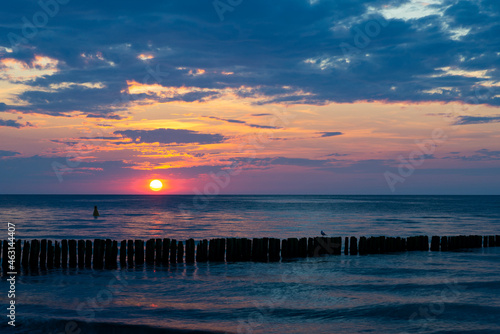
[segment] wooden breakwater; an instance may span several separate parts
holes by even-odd
[[[0,257],[3,273],[11,272],[32,271],[56,268],[78,268],[113,269],[119,266],[164,265],[179,263],[226,262],[246,261],[273,262],[290,259],[319,256],[327,254],[336,255],[361,255],[416,251],[454,251],[475,248],[500,247],[500,236],[460,235],[462,236],[432,236],[430,240],[428,236],[396,237],[345,237],[343,242],[342,237],[319,237],[278,239],[274,238],[217,238],[195,242],[193,238],[183,242],[168,238],[144,240],[124,240],[119,243],[110,239],[52,241],[53,240],[16,240],[13,250],[7,241],[0,241]]]

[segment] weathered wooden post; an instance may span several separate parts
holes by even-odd
[[[40,250],[40,267],[41,269],[45,269],[46,267],[46,259],[47,245],[47,241],[48,240],[44,239],[42,241],[41,239]]]
[[[480,235],[476,235],[475,238],[476,248],[482,248],[482,237]]]
[[[372,237],[373,253],[371,254],[380,254],[381,252],[381,241],[380,237]]]
[[[242,259],[242,250],[243,252],[242,239],[240,238],[235,238],[235,261],[241,261]]]
[[[169,238],[165,238],[163,239],[163,243],[162,262],[163,264],[167,264],[169,261],[170,242],[170,240]]]
[[[426,234],[424,237],[423,235],[422,242],[422,250],[425,251],[429,251],[429,238]]]
[[[387,238],[384,236],[380,236],[378,237],[379,247],[379,253],[381,253],[382,254],[387,252]]]
[[[155,244],[155,240],[153,239],[149,239],[146,243],[146,263],[149,264],[154,264],[154,258]]]
[[[30,246],[30,242],[28,241],[24,241],[23,254],[22,263],[22,267],[26,269],[27,268],[29,267],[29,260]],[[0,242],[1,244],[1,239]]]
[[[497,246],[495,244],[495,236],[489,236],[488,239],[488,243],[489,247],[493,247]]]
[[[336,255],[341,255],[342,241],[342,237],[334,237],[330,239],[333,244],[333,254]]]
[[[440,243],[440,237],[438,236],[432,236],[431,241],[431,251],[439,251]]]
[[[441,236],[441,251],[448,251],[448,238],[447,236],[443,236],[442,238]]]
[[[156,239],[155,246],[155,257],[156,255],[155,261],[157,265],[161,264],[162,262],[163,248],[163,244],[162,239]]]
[[[318,256],[324,253],[323,247],[321,246],[323,242],[322,238],[318,237],[314,237],[313,240],[313,246],[314,244],[313,251],[313,257]]]
[[[210,239],[209,242],[209,261],[215,261],[216,257],[216,239]]]
[[[78,266],[79,268],[83,268],[85,264],[85,241],[83,240],[78,240]]]
[[[312,257],[314,256],[315,246],[315,239],[311,237],[309,237],[307,243],[307,253],[308,257]]]
[[[184,251],[183,243],[182,241],[178,241],[177,254],[177,262],[179,263],[183,263]]]
[[[61,245],[61,252],[62,256],[61,263],[62,268],[66,268],[68,263],[68,241],[65,239],[63,239]]]
[[[219,238],[220,246],[218,249],[219,251],[218,261],[224,262],[225,261],[226,245],[226,239],[222,238],[220,240]]]
[[[106,239],[105,242],[105,268],[108,269],[112,269],[113,267],[113,257],[112,244],[113,244],[111,239]]]
[[[407,251],[414,251],[415,249],[415,244],[414,239],[416,238],[412,237],[407,237],[406,240],[407,247]]]
[[[72,268],[76,268],[77,264],[77,244],[76,240],[72,240],[74,239],[68,241],[69,253],[69,267]]]
[[[470,235],[468,236],[464,236],[465,240],[465,248],[470,249],[468,248],[472,248],[472,243],[471,241],[472,239]]]
[[[122,240],[121,242],[120,249],[120,262],[121,266],[125,266],[126,264],[127,255],[126,251],[127,242],[126,240]]]
[[[135,264],[138,265],[143,265],[144,263],[144,241],[142,240],[135,240],[133,246],[135,246],[135,250],[133,252],[135,256]],[[130,248],[130,243],[129,246]]]
[[[289,242],[290,241],[286,239],[282,239],[284,240],[281,240],[281,257],[284,259],[286,259],[290,257]]]
[[[61,247],[59,242],[57,241],[55,241],[55,253],[54,264],[55,268],[60,268],[61,256]]]
[[[303,258],[307,257],[308,251],[307,242],[307,238],[303,237],[298,240],[298,257],[302,257]]]
[[[130,267],[134,265],[134,241],[132,240],[128,240],[127,245],[127,258],[128,266]],[[142,253],[143,255],[143,252]]]
[[[344,255],[348,255],[349,253],[349,238],[347,237],[345,237],[344,248]]]
[[[208,252],[207,247],[207,240],[203,239],[205,240],[200,240],[196,248],[196,262],[200,263],[202,262],[206,262],[207,260],[207,256]]]
[[[86,240],[85,245],[85,267],[87,268],[91,268],[92,266],[92,244],[91,240]]]
[[[352,255],[356,255],[358,254],[357,243],[357,238],[353,236],[351,236],[350,241],[350,254]]]
[[[257,238],[253,238],[252,243],[252,261],[260,261],[262,250],[261,239]]]
[[[185,262],[188,263],[194,263],[195,261],[195,243],[194,239],[191,238],[186,241],[186,253]]]
[[[251,260],[252,248],[252,240],[251,240],[247,238],[242,238],[242,248],[243,246],[242,253],[242,260],[245,261],[249,261]]]
[[[93,268],[96,269],[102,269],[103,267],[101,262],[102,262],[101,244],[100,239],[94,239],[93,248],[94,246],[93,257]]]
[[[226,258],[227,262],[231,262],[235,261],[234,258],[234,238],[228,238],[227,241],[227,251]]]
[[[52,269],[54,266],[54,247],[51,240],[48,240],[47,257],[47,267],[48,269]]]
[[[268,261],[269,247],[269,238],[265,237],[263,238],[262,239],[262,246],[263,246],[262,250],[261,261],[266,262]],[[296,238],[294,238],[294,251],[297,255],[295,256],[298,256],[298,239]]]
[[[21,267],[22,253],[21,240],[16,240],[15,243],[15,272],[19,272],[18,273],[21,271]]]
[[[111,264],[112,268],[117,268],[118,247],[118,244],[116,240],[113,240],[112,243],[112,247]]]
[[[170,242],[170,263],[174,264],[175,263],[177,262],[177,243],[176,239],[172,239]]]
[[[280,240],[275,238],[270,238],[269,241],[269,260],[270,262],[274,262],[279,261],[280,257],[280,250],[279,248]]]
[[[367,253],[367,241],[366,237],[362,236],[361,238],[360,236],[359,247],[359,255],[366,255]]]
[[[394,248],[394,238],[392,237],[386,237],[385,240],[385,251],[386,253],[390,253],[395,251]]]
[[[287,257],[292,258],[296,258],[298,255],[298,239],[296,238],[288,238],[287,241]]]

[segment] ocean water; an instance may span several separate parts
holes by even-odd
[[[18,275],[16,287],[16,330],[11,331],[4,314],[0,327],[0,333],[180,333],[189,332],[252,333],[500,333],[500,248],[484,248],[457,252],[414,252],[359,256],[332,255],[270,263],[203,263],[121,268],[117,270],[61,269]],[[167,237],[183,240],[219,237],[313,237],[323,230],[333,236],[402,236],[421,235],[500,234],[500,196],[220,196],[209,198],[190,196],[0,196],[0,212],[3,222],[15,222],[18,239],[110,238],[118,240],[127,239]],[[4,274],[0,282],[1,300],[7,300],[8,285]],[[102,217],[93,219],[93,205],[98,206]]]

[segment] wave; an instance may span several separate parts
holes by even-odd
[[[143,325],[130,325],[121,323],[101,322],[84,322],[79,320],[63,319],[46,319],[18,318],[16,321],[16,334],[45,334],[49,333],[60,334],[76,334],[80,333],[91,334],[192,334],[209,334],[228,333],[206,330],[193,330],[185,329],[165,328]],[[4,322],[0,326],[0,332],[4,332],[4,329],[12,327]]]

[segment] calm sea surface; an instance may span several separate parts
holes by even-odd
[[[182,264],[113,270],[63,269],[19,275],[16,286],[17,320],[16,333],[132,333],[172,333],[176,330],[192,330],[239,333],[500,333],[500,247],[458,252],[427,252],[358,256],[327,256],[274,263],[220,263]],[[90,239],[99,238],[124,239],[175,238],[179,240],[221,237],[313,237],[323,230],[331,236],[389,236],[477,234],[484,235],[500,234],[500,196],[218,196],[210,198],[193,196],[2,196],[0,200],[0,216],[7,236],[6,222],[15,222],[18,239]],[[4,305],[0,333],[13,333],[6,324],[6,306],[8,285],[4,275],[0,282],[0,299]],[[98,206],[101,215],[97,220],[92,217],[93,205]]]

